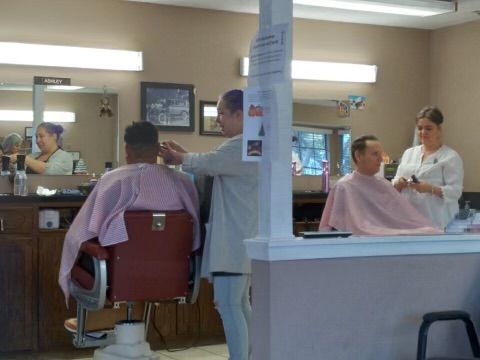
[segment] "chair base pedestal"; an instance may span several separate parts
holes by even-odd
[[[122,359],[137,360],[160,360],[160,355],[153,353],[150,349],[148,342],[142,342],[141,344],[131,345],[120,345],[116,344],[110,345],[102,349],[95,350],[93,360],[118,360]],[[131,355],[128,353],[133,352],[138,353],[136,352],[138,351],[142,352],[140,356]]]
[[[116,344],[109,345],[102,349],[99,349],[94,352],[93,360],[112,360],[119,359],[142,360],[159,360],[160,356],[154,353],[150,350],[150,346],[148,342],[144,341],[145,337],[145,323],[140,321],[122,321],[115,324]]]

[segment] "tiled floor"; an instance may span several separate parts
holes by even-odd
[[[163,350],[158,352],[160,355],[160,360],[221,360],[228,359],[228,350],[226,344],[222,344],[220,345],[212,345],[204,346],[193,348],[187,350],[175,351],[170,351]],[[89,360],[93,358],[84,358],[78,360]]]
[[[188,349],[186,350],[173,351],[162,350],[156,352],[160,355],[160,360],[223,360],[228,359],[228,350],[226,344],[221,344],[219,345],[206,345]],[[16,354],[12,355],[0,353],[0,360],[63,360],[67,359],[86,360],[92,360],[93,353],[94,349],[75,349],[81,351],[81,354],[76,355],[69,352],[56,352],[53,354],[41,354],[37,355],[27,354]]]

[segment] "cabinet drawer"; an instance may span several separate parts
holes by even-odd
[[[33,228],[33,209],[30,207],[13,207],[11,208],[4,208],[0,209],[0,234],[26,233],[30,233]]]

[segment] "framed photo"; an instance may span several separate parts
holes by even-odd
[[[80,151],[66,151],[71,154],[73,162],[74,161],[78,161],[80,158]]]
[[[29,140],[30,141],[32,140],[33,132],[33,127],[25,127],[25,140]]]
[[[150,122],[155,125],[158,129],[169,131],[194,131],[194,85],[166,83],[141,82],[141,120]]]
[[[202,135],[213,135],[220,136],[222,135],[220,127],[216,122],[217,114],[217,103],[212,101],[204,101],[200,100],[199,104],[200,118],[200,126],[199,133]]]

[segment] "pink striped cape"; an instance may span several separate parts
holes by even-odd
[[[334,229],[342,231],[349,231],[356,235],[389,235],[412,234],[430,234],[443,233],[440,229],[436,228],[399,193],[388,181],[381,177],[364,175],[357,172],[353,172],[339,180],[332,188],[327,199],[320,223],[319,230],[325,230]]]
[[[164,165],[142,163],[123,166],[107,173],[99,180],[94,189],[85,202],[68,231],[65,238],[59,274],[59,283],[65,295],[67,303],[69,295],[68,286],[71,271],[82,243],[92,238],[98,237],[100,243],[104,246],[120,243],[128,240],[124,219],[124,211],[129,210],[185,210],[192,214],[194,221],[194,240],[192,250],[196,250],[200,245],[199,206],[197,191],[192,181],[184,173],[176,172]]]

